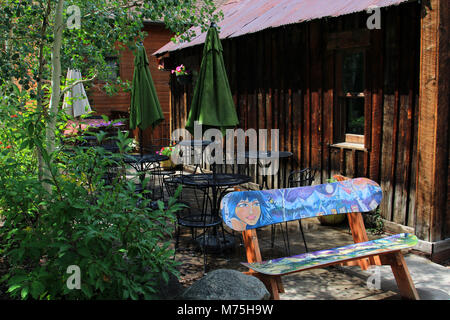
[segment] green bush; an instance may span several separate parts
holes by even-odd
[[[12,298],[57,299],[149,299],[158,297],[157,287],[161,280],[167,280],[170,274],[176,274],[176,263],[173,259],[173,250],[168,247],[173,232],[174,212],[180,208],[174,199],[170,199],[167,210],[160,201],[157,210],[151,210],[146,195],[136,192],[134,182],[127,180],[125,174],[125,165],[121,156],[115,156],[101,148],[87,148],[73,147],[69,152],[60,147],[53,155],[42,154],[52,175],[43,181],[52,186],[49,193],[38,178],[36,162],[33,158],[35,148],[42,148],[39,136],[34,130],[19,123],[26,121],[13,117],[16,122],[0,127],[0,138],[5,139],[13,128],[19,132],[11,148],[0,148],[0,213],[4,224],[0,229],[0,252],[9,266],[9,271],[1,280],[8,288],[7,292]],[[68,266],[77,265],[81,272],[81,289],[69,289],[66,283],[69,278]],[[126,152],[130,141],[126,136],[120,134],[118,143],[121,151]],[[105,177],[114,172],[112,184],[107,184]]]

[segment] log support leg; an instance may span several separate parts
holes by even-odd
[[[410,274],[403,256],[400,251],[396,251],[391,253],[380,256],[381,262],[384,264],[390,265],[398,286],[402,298],[410,300],[421,300],[418,294],[413,281]]]

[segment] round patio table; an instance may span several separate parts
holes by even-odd
[[[202,173],[200,174],[190,174],[177,177],[180,183],[191,187],[195,187],[203,189],[208,188],[211,192],[211,214],[220,219],[220,202],[228,188],[246,183],[251,181],[251,177],[246,175],[226,173]],[[226,237],[224,231],[222,222],[221,224],[223,240],[221,244],[218,238],[216,226],[213,229],[213,234],[208,238],[207,245],[209,249],[213,249],[213,251],[220,251],[226,248],[230,248],[234,243],[234,237]]]
[[[125,155],[124,156],[124,162],[131,165],[135,170],[139,172],[143,172],[148,171],[153,164],[161,162],[169,159],[169,157],[165,155],[151,154],[146,154],[142,155],[138,154],[127,154]]]
[[[249,151],[244,154],[245,158],[250,159],[257,159],[258,166],[261,168],[267,168],[271,165],[273,160],[286,159],[294,155],[292,152],[284,151],[278,151],[274,152],[270,151],[259,151],[257,152],[253,151]],[[268,189],[268,185],[267,181],[268,175],[263,173],[262,178],[262,183],[259,189]]]
[[[165,155],[151,154],[143,154],[145,155],[137,154],[125,154],[124,157],[124,162],[128,164],[136,170],[140,176],[141,184],[144,179],[146,172],[151,169],[154,164],[164,161],[169,159],[169,157]]]
[[[182,146],[189,146],[194,147],[198,146],[205,147],[212,143],[212,141],[208,140],[183,140],[178,143],[178,144]]]
[[[191,152],[193,153],[189,153],[189,155],[194,154],[194,158],[195,160],[195,155],[196,153],[201,155],[201,163],[195,163],[194,162],[195,166],[194,172],[197,172],[197,168],[200,168],[201,173],[204,173],[202,168],[203,160],[203,152],[207,146],[211,144],[214,141],[208,140],[183,140],[178,143],[179,146],[183,147],[181,151],[185,151],[187,148],[191,148]]]
[[[199,174],[191,174],[182,176],[176,178],[180,179],[180,183],[186,185],[193,187],[202,188],[211,188],[212,204],[212,213],[219,217],[220,202],[225,193],[228,188],[252,181],[251,180],[251,177],[246,175],[239,174],[223,173],[203,173]]]

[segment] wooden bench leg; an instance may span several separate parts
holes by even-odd
[[[369,256],[369,261],[371,265],[376,265],[380,266],[381,264],[381,262],[379,256],[371,256],[370,258]]]
[[[280,276],[276,277],[276,278],[278,290],[279,293],[283,293],[285,292],[281,277],[282,276]]]
[[[270,296],[270,299],[275,300],[280,300],[280,298],[279,293],[283,293],[284,289],[281,282],[281,277],[279,276],[270,276],[255,272],[251,270],[247,272],[242,272],[245,274],[257,277],[257,278],[263,282],[269,292]],[[282,291],[280,289],[281,287]]]
[[[271,296],[270,298],[274,300],[280,300],[279,292],[278,281],[277,281],[279,277],[275,277],[270,276],[266,277],[263,278],[265,278],[263,282],[264,282]]]
[[[380,256],[382,263],[390,265],[398,286],[402,298],[412,300],[420,300],[420,298],[411,277],[402,253],[400,251],[396,251],[391,253]]]
[[[351,230],[353,238],[355,243],[368,241],[368,237],[366,231],[362,215],[363,214],[355,212],[356,213],[349,213],[347,214],[349,226]],[[345,263],[342,265],[348,265],[350,266],[355,265],[359,265],[363,270],[367,270],[370,265],[382,265],[378,256],[372,256],[367,259],[362,259]],[[334,175],[333,177],[338,181],[350,180],[350,178],[340,175]]]
[[[362,214],[358,212],[348,213],[347,215],[349,224],[352,234],[353,239],[355,243],[365,242],[368,241],[368,238],[364,224]],[[370,265],[381,265],[381,263],[378,256],[371,256],[371,257],[348,262],[343,265],[359,265],[363,270],[367,270]]]

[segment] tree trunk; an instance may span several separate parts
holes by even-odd
[[[48,155],[51,155],[55,149],[55,136],[56,122],[61,92],[61,58],[60,54],[62,42],[63,28],[64,28],[63,21],[63,12],[64,0],[58,0],[55,12],[54,39],[51,58],[52,65],[51,94],[48,118],[46,130],[45,148]],[[50,171],[46,163],[45,165],[43,174],[44,178],[50,178]],[[46,182],[44,185],[47,190],[50,191],[50,186]]]
[[[47,8],[43,18],[43,21],[40,35],[39,54],[39,65],[37,81],[37,109],[40,113],[39,120],[43,117],[47,109],[43,107],[43,97],[42,90],[43,78],[42,80],[45,65],[44,52],[45,36],[48,25],[48,21],[51,11],[51,0],[48,0],[47,4]],[[40,148],[36,148],[36,153],[38,161],[38,177],[41,182],[43,175],[44,162]]]

